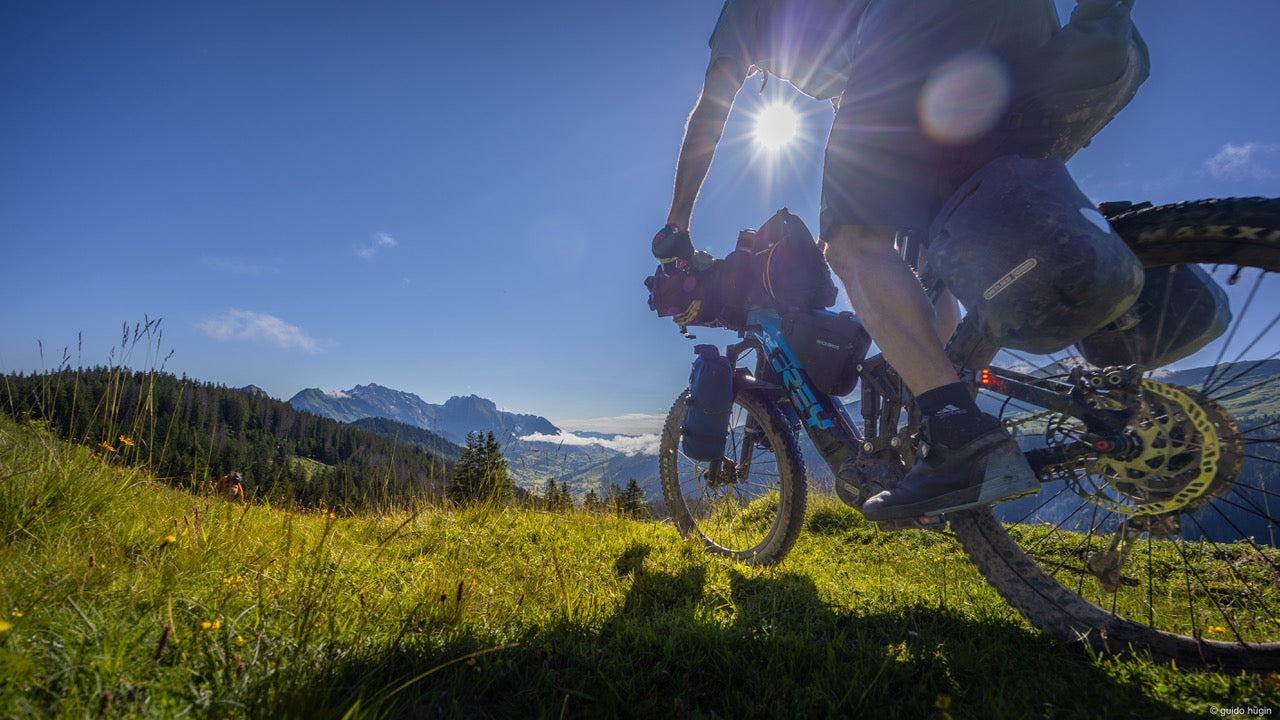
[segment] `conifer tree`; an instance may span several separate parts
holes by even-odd
[[[646,504],[645,493],[636,480],[631,477],[619,500],[619,513],[629,517],[638,518],[648,515]]]
[[[468,434],[467,441],[450,481],[449,492],[451,498],[460,503],[483,502],[504,503],[510,498],[514,484],[508,474],[505,459],[493,433],[472,432]]]
[[[541,499],[546,509],[551,510],[555,510],[558,500],[558,487],[553,479],[548,479],[543,491]]]

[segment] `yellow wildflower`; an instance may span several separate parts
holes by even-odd
[[[1207,632],[1212,633],[1225,633],[1227,628],[1219,626],[1209,625],[1206,629]]]
[[[132,447],[136,444],[132,440],[122,435],[120,435],[118,439],[120,443],[126,446]]]
[[[19,618],[23,617],[23,613],[19,611],[15,610],[14,609],[11,613],[11,617]]]
[[[1280,688],[1280,672],[1272,672],[1266,677],[1262,679],[1262,685],[1264,689],[1270,691]]]
[[[234,640],[235,644],[238,646],[243,646],[245,643],[244,637],[237,635]]]
[[[949,695],[945,694],[939,694],[936,699],[935,706],[939,711],[940,717],[944,720],[952,720],[948,710],[951,704],[951,699]]]
[[[8,622],[9,621],[0,620],[0,632],[5,632],[9,630],[13,627],[12,623]]]
[[[105,441],[99,442],[99,446],[111,452],[116,452],[116,448],[112,446]]]
[[[167,545],[176,542],[176,537],[172,535],[167,535],[163,540],[163,545]]]

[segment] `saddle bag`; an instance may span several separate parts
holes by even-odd
[[[1098,367],[1138,364],[1148,368],[1157,368],[1187,357],[1221,335],[1230,324],[1231,315],[1226,294],[1201,267],[1193,265],[1146,268],[1144,288],[1137,301],[1121,320],[1082,339],[1076,347],[1087,361]]]
[[[1142,264],[1070,178],[1063,161],[1004,156],[984,166],[956,191],[932,225],[927,256],[928,267],[978,320],[984,333],[1003,346],[1035,353],[1051,353],[1067,347],[1118,318],[1140,296],[1144,278]]]

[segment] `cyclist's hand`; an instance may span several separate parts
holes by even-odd
[[[692,242],[689,233],[680,229],[677,225],[667,224],[657,232],[652,241],[652,253],[666,269],[682,261],[689,261],[693,255],[694,251]]]

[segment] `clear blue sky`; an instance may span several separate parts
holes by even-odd
[[[512,411],[537,413],[571,429],[638,429],[604,419],[663,415],[686,379],[693,345],[647,310],[642,279],[653,267],[647,242],[665,219],[683,121],[697,95],[720,0],[505,2],[0,2],[0,235],[4,271],[0,291],[0,372],[56,367],[64,346],[85,365],[106,363],[123,324],[163,317],[166,370],[234,387],[254,383],[283,400],[306,387],[336,390],[372,382],[413,392],[432,403],[475,392]],[[1138,0],[1133,16],[1151,48],[1153,73],[1133,104],[1070,164],[1083,189],[1094,199],[1175,200],[1234,195],[1280,195],[1280,3],[1275,0]],[[784,204],[815,228],[827,104],[800,101],[806,140],[779,158],[762,157],[749,141],[748,111],[787,92],[773,82],[762,98],[754,80],[742,94],[693,221],[695,244],[720,256],[732,248],[737,230],[758,224]]]

